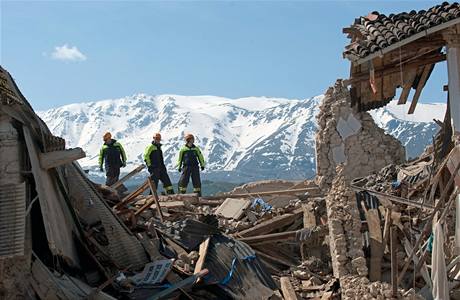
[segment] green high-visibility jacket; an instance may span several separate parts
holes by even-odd
[[[151,144],[147,146],[144,152],[144,160],[146,163],[147,167],[151,167],[156,168],[164,166],[164,162],[163,155],[161,148],[161,144],[159,144],[152,142]]]
[[[186,145],[184,145],[180,150],[177,165],[178,168],[182,168],[182,166],[198,166],[199,163],[203,169],[205,166],[205,162],[204,158],[200,149],[194,145],[193,144],[190,148]]]
[[[105,143],[104,143],[99,153],[99,157],[98,161],[99,163],[99,167],[102,167],[105,159],[106,166],[111,166],[120,167],[121,165],[126,163],[127,159],[126,154],[123,147],[120,143],[113,139]]]

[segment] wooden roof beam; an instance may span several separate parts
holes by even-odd
[[[415,68],[423,66],[430,65],[446,60],[446,54],[439,54],[439,55],[427,57],[422,57],[410,63],[406,64],[402,66],[395,66],[382,68],[375,70],[375,74],[376,78],[393,74],[401,71],[401,68],[408,70],[408,69]],[[344,83],[348,85],[357,83],[363,81],[369,80],[369,71],[364,72],[359,74],[352,75],[350,79],[344,81]]]
[[[434,68],[434,63],[430,65],[426,65],[423,70],[423,72],[416,88],[416,91],[413,98],[409,109],[408,114],[413,114],[415,110],[417,104],[422,91],[431,73],[433,66]]]
[[[412,88],[413,82],[418,72],[414,69],[413,69],[409,71],[406,77],[407,79],[404,80],[403,89],[401,93],[400,97],[398,101],[398,105],[401,105],[406,104],[408,96],[409,96],[411,88]]]

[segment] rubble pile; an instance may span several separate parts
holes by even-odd
[[[227,193],[204,197],[197,194],[159,195],[155,184],[150,177],[132,191],[124,191],[123,183],[146,167],[141,165],[110,186],[94,184],[76,161],[86,155],[81,148],[66,149],[64,140],[53,135],[20,92],[10,74],[0,66],[0,299],[358,299],[460,299],[460,145],[452,139],[453,129],[448,112],[434,143],[418,158],[406,162],[402,144],[378,127],[365,109],[380,106],[393,97],[392,90],[376,89],[380,85],[399,87],[401,83],[387,80],[401,76],[388,71],[390,77],[376,84],[375,74],[383,75],[383,60],[377,69],[369,62],[369,70],[353,65],[352,71],[358,79],[347,83],[339,80],[327,91],[317,117],[319,126],[316,137],[317,177],[313,180],[292,181],[270,180],[245,184]],[[416,69],[424,73],[404,83],[402,96],[407,97],[416,78],[419,93],[432,69],[429,65]],[[362,34],[360,29],[346,29],[354,39]],[[379,92],[391,97],[378,101]],[[444,44],[434,49],[437,54]],[[372,13],[368,18],[379,17]]]
[[[350,276],[346,276],[341,278],[340,282],[342,290],[342,299],[375,299],[379,300],[388,299],[404,299],[409,300],[424,299],[424,298],[416,294],[413,289],[409,289],[408,291],[398,290],[396,294],[397,295],[393,295],[392,288],[390,284],[383,282],[370,282],[368,278],[364,277]]]
[[[370,114],[366,112],[357,112],[351,106],[350,92],[340,79],[334,85],[327,90],[317,116],[318,130],[316,137],[317,175],[316,180],[321,189],[326,190],[331,187],[332,181],[335,177],[337,165],[343,163],[347,165],[347,177],[351,179],[364,176],[378,170],[387,165],[404,163],[405,157],[405,149],[397,139],[387,134],[375,124]]]

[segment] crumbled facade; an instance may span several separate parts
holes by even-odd
[[[391,163],[401,164],[405,159],[405,149],[397,139],[387,134],[375,124],[370,114],[366,112],[358,112],[350,106],[350,93],[342,81],[338,80],[333,87],[328,88],[317,115],[318,127],[316,138],[317,175],[316,180],[321,189],[329,189],[336,174],[336,167],[340,164],[346,164],[346,177],[351,179],[364,176],[378,170]]]

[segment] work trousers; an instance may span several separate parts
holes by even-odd
[[[158,188],[158,184],[160,180],[161,181],[163,185],[164,190],[169,194],[174,194],[174,192],[172,184],[166,169],[165,167],[159,167],[157,168],[150,168],[149,170],[151,177],[152,181],[154,182],[156,187]]]
[[[115,183],[119,180],[120,171],[120,167],[119,166],[115,167],[115,166],[106,165],[105,167],[106,171],[106,185],[109,186],[113,185]]]
[[[192,179],[192,183],[194,188],[192,192],[197,193],[201,196],[201,188],[200,169],[198,165],[194,166],[194,165],[190,166],[185,166],[183,167],[181,176],[179,182],[179,192],[185,195],[190,178],[191,177]]]

